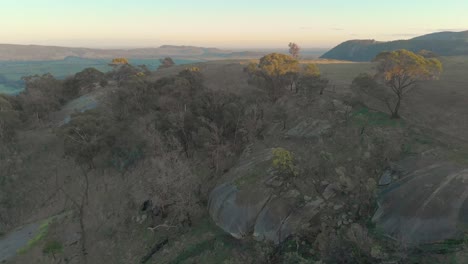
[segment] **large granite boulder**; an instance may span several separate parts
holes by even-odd
[[[241,238],[247,236],[252,232],[252,228],[255,224],[259,215],[267,204],[271,196],[268,190],[260,190],[257,192],[243,192],[238,189],[238,187],[232,184],[222,184],[213,190],[210,197],[209,210],[211,216],[218,226],[236,238]]]
[[[298,201],[304,197],[296,190],[292,189],[284,192],[285,183],[271,170],[272,158],[272,149],[267,149],[249,155],[245,155],[234,169],[226,175],[223,183],[214,188],[210,195],[208,207],[210,215],[217,225],[236,238],[242,238],[250,236],[259,241],[268,241],[279,243],[298,231],[306,221],[314,217],[319,211],[319,207],[324,201],[320,198],[312,199],[298,209]]]
[[[437,242],[449,239],[463,238],[468,222],[468,169],[449,163],[438,163],[408,172],[400,179],[391,183],[385,181],[388,185],[382,189],[379,198],[379,208],[372,220],[390,236],[407,245],[414,245]]]

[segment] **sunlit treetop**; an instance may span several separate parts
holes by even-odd
[[[116,58],[112,59],[111,65],[122,65],[129,64],[129,63],[128,59],[124,58]]]
[[[271,53],[261,58],[258,66],[263,73],[273,77],[273,76],[278,77],[289,73],[298,72],[299,70],[299,63],[296,59],[291,56],[286,55],[277,53]]]
[[[317,77],[321,75],[320,71],[318,67],[315,63],[309,63],[304,66],[302,73],[305,76],[310,76]]]
[[[439,77],[442,72],[442,64],[438,59],[432,58],[425,58],[410,51],[406,50],[398,50],[390,52],[383,52],[376,56],[377,57],[373,60],[378,63],[377,69],[378,73],[378,77],[382,78],[388,85],[403,88],[410,86],[419,80],[431,80],[439,78]]]

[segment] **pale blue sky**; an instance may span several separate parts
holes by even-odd
[[[213,0],[170,0],[164,1],[154,0],[0,0],[0,43],[38,44],[98,47],[139,47],[157,46],[165,44],[184,45],[213,46],[224,48],[270,48],[285,47],[291,40],[305,47],[330,47],[349,39],[372,39],[383,40],[402,39],[437,31],[451,30],[455,31],[468,30],[468,0],[396,0],[390,1],[368,0],[294,0],[290,1],[260,0],[237,0],[233,1]]]

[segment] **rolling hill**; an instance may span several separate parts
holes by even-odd
[[[206,60],[213,59],[240,58],[255,57],[262,53],[256,52],[236,52],[212,48],[208,48],[189,46],[180,46],[164,45],[157,48],[120,49],[104,49],[76,48],[52,46],[28,45],[4,44],[0,44],[0,61],[39,61],[62,60],[68,57],[76,57],[90,59],[108,59],[118,57],[123,57],[135,59],[153,59],[160,58],[164,56],[169,56],[177,58],[200,59]]]
[[[468,31],[464,31],[462,32],[442,32],[434,33],[417,37],[407,40],[399,40],[387,42],[383,42],[372,40],[350,40],[342,43],[321,56],[321,58],[354,61],[370,61],[379,53],[383,51],[388,51],[400,49],[406,49],[415,52],[425,49],[442,56],[468,55]]]

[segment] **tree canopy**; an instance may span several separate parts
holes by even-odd
[[[286,86],[290,85],[296,78],[300,70],[299,63],[295,58],[284,54],[272,53],[261,58],[259,64],[254,64],[252,63],[247,66],[245,70],[252,76],[257,77],[260,85],[267,91],[270,97],[275,101],[283,94]]]
[[[163,59],[160,59],[160,63],[161,63],[159,67],[158,67],[159,69],[172,67],[173,65],[174,67],[175,63],[172,58],[168,57],[167,57]]]
[[[394,105],[391,105],[387,99],[386,103],[394,118],[398,118],[401,101],[406,93],[419,81],[424,80],[434,80],[438,78],[442,71],[442,65],[440,61],[434,58],[425,58],[410,51],[406,50],[398,50],[390,52],[383,52],[377,55],[374,60],[377,64],[375,79],[380,81],[388,87],[396,97],[396,101]]]
[[[309,63],[304,66],[302,71],[302,75],[307,76],[313,76],[317,77],[321,75],[320,71],[318,67],[315,63]]]
[[[289,50],[289,54],[290,52],[291,56],[297,59],[299,58],[299,56],[300,48],[298,44],[291,42],[288,44]]]
[[[124,58],[116,58],[112,59],[112,60],[110,64],[113,65],[122,65],[129,64],[129,63],[128,59]]]

